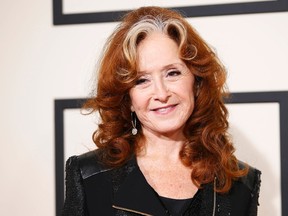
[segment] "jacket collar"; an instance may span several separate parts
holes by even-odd
[[[117,209],[133,212],[142,215],[166,215],[166,211],[157,194],[154,190],[148,183],[137,165],[135,156],[124,168],[126,170],[127,174],[122,181],[122,183],[114,194],[113,207]]]

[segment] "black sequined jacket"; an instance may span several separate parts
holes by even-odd
[[[108,169],[103,166],[97,158],[97,150],[78,156],[73,156],[68,159],[66,163],[66,193],[65,202],[62,211],[62,216],[138,216],[142,215],[165,216],[169,215],[157,195],[145,180],[134,158],[120,168]],[[192,207],[188,206],[186,211],[181,215],[189,216],[257,216],[258,201],[260,186],[260,178],[261,172],[251,166],[248,175],[234,182],[230,192],[226,194],[218,194],[213,191],[213,183],[209,184],[203,186],[202,190],[200,210],[197,214],[193,213]]]

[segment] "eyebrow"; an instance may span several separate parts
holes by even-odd
[[[180,63],[177,62],[175,63],[169,64],[162,67],[160,70],[161,71],[165,70],[174,66],[179,65],[186,67],[185,63],[179,62]],[[138,71],[137,73],[140,75],[144,75],[149,73],[151,72],[147,71],[143,70],[145,71]]]

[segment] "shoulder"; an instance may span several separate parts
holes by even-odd
[[[244,169],[247,165],[248,168],[248,172],[247,175],[244,176],[239,179],[239,181],[245,185],[251,192],[255,192],[255,190],[259,190],[261,179],[261,171],[256,168],[249,165],[241,161],[239,161],[238,164],[240,169]]]
[[[76,173],[81,176],[82,180],[88,178],[92,176],[111,169],[106,166],[102,163],[100,155],[99,149],[87,152],[80,155],[76,155],[70,156],[66,162],[66,174],[72,173]]]
[[[96,150],[90,151],[86,153],[77,156],[73,156],[72,159],[77,160],[77,164],[79,168],[81,175],[83,179],[86,179],[94,175],[110,170],[112,168],[109,168],[102,163],[100,155],[100,151],[98,149]]]
[[[230,202],[233,215],[243,215],[256,216],[259,203],[258,201],[259,197],[261,178],[260,180],[261,175],[261,171],[260,171],[256,168],[244,163],[241,161],[239,161],[239,168],[243,170],[246,166],[248,169],[248,174],[234,181],[231,189],[228,195]]]
[[[66,185],[65,194],[65,202],[62,211],[62,216],[81,215],[86,215],[87,210],[86,201],[86,192],[83,179],[90,173],[90,170],[94,172],[101,170],[100,166],[98,166],[96,158],[97,153],[93,151],[78,156],[74,155],[74,156],[69,157],[66,163],[66,168],[65,187]]]

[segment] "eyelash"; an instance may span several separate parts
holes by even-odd
[[[177,70],[171,70],[173,71],[169,71],[167,74],[167,76],[176,76],[181,75],[181,71]]]
[[[147,82],[148,79],[143,78],[139,78],[136,82],[136,85],[140,85],[146,82]]]

